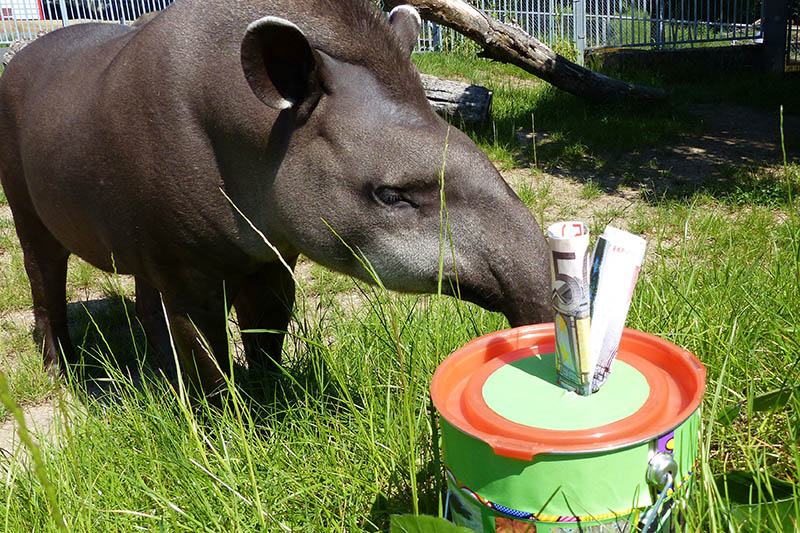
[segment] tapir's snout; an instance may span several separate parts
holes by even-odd
[[[516,327],[525,325],[552,321],[552,311],[547,302],[538,301],[534,296],[520,301],[511,302],[507,309],[502,311],[512,327]]]
[[[517,227],[511,224],[506,232],[509,236],[508,241],[512,242],[506,255],[496,257],[500,269],[495,271],[503,293],[502,303],[500,311],[506,316],[512,327],[535,323],[548,322],[552,320],[550,267],[548,255],[549,249],[539,226],[529,211],[520,200],[516,200],[514,209],[517,213]]]
[[[530,210],[511,189],[485,155],[470,141],[459,135],[458,149],[462,152],[465,165],[453,165],[456,169],[470,169],[467,179],[459,180],[457,176],[447,194],[447,207],[455,253],[445,260],[455,261],[454,275],[458,280],[458,289],[450,288],[450,293],[487,309],[504,313],[512,326],[552,321],[549,250],[542,232]]]
[[[544,237],[533,217],[520,200],[516,200],[506,216],[501,219],[505,227],[500,230],[488,233],[485,237],[487,241],[485,272],[478,276],[478,286],[467,291],[465,298],[485,308],[503,313],[512,327],[529,324],[547,322],[552,320],[548,250]],[[469,286],[473,280],[468,276],[464,281]]]

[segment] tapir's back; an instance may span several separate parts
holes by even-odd
[[[0,148],[0,170],[7,195],[23,197],[42,222],[66,248],[101,268],[109,269],[112,253],[117,271],[136,271],[142,264],[172,261],[162,256],[185,242],[212,243],[241,241],[239,223],[220,201],[219,187],[236,190],[235,180],[250,180],[252,172],[226,171],[219,161],[234,161],[244,169],[250,153],[263,172],[273,172],[282,155],[270,150],[273,124],[280,113],[257,100],[244,77],[240,55],[241,41],[250,23],[265,16],[283,17],[300,27],[312,47],[341,62],[366,67],[393,100],[414,100],[420,110],[430,113],[416,72],[384,16],[367,0],[179,0],[147,24],[134,28],[111,24],[74,25],[44,36],[21,51],[0,80],[0,137],[13,140]],[[235,154],[225,153],[227,139],[236,139]],[[150,243],[134,249],[129,243]],[[221,218],[208,222],[209,213]]]
[[[127,26],[95,23],[74,25],[40,37],[18,53],[0,78],[0,136],[5,140],[0,146],[0,175],[5,193],[15,214],[33,211],[54,234],[68,246],[87,235],[98,238],[97,231],[88,229],[92,222],[76,206],[99,209],[93,202],[98,190],[96,183],[110,173],[103,160],[114,158],[112,151],[103,145],[110,140],[102,137],[103,119],[98,110],[104,99],[102,95],[105,74],[121,49],[128,43],[135,30]],[[75,251],[101,267],[107,267],[108,254],[77,245]]]
[[[90,23],[74,25],[42,36],[16,54],[0,78],[0,108],[3,112],[0,130],[9,127],[8,120],[20,127],[24,116],[35,112],[37,108],[45,108],[52,113],[51,104],[62,106],[64,113],[75,107],[91,96],[96,86],[96,80],[125,43],[133,30],[129,27],[115,24]]]
[[[228,131],[237,119],[270,121],[270,111],[250,104],[256,103],[240,69],[239,46],[249,23],[266,15],[286,18],[299,26],[313,47],[347,63],[362,65],[374,73],[392,99],[417,99],[424,106],[424,98],[415,69],[400,50],[384,16],[366,0],[183,0],[170,5],[161,15],[138,29],[115,24],[83,24],[71,26],[41,37],[20,52],[0,79],[0,135],[11,140],[19,127],[35,138],[29,142],[58,141],[68,134],[72,145],[78,144],[75,134],[92,132],[105,138],[86,140],[91,143],[106,143],[130,131],[125,150],[131,148],[129,140],[148,137],[159,142],[177,126],[176,134],[188,120],[205,120],[207,116],[224,117]],[[97,130],[103,121],[114,130]]]

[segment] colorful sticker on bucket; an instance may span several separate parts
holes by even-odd
[[[664,452],[674,454],[674,444],[675,434],[674,430],[657,439],[656,450],[658,452]]]
[[[468,528],[474,531],[483,531],[483,514],[482,509],[478,502],[471,498],[465,498],[455,491],[449,491],[448,496],[448,504],[452,515],[457,525]]]
[[[614,522],[616,523],[603,524],[599,524],[591,526],[587,526],[582,524],[576,524],[572,526],[559,525],[551,527],[547,532],[542,531],[541,533],[629,533],[631,528],[628,522]]]
[[[573,531],[589,532],[594,531],[589,527],[579,524],[583,522],[595,522],[599,521],[624,518],[638,511],[638,509],[632,509],[617,513],[613,512],[588,516],[564,516],[530,513],[507,507],[485,499],[459,482],[450,470],[446,468],[448,480],[458,491],[451,491],[454,495],[459,493],[468,495],[476,502],[496,512],[517,520],[535,520],[541,522],[562,523],[566,529],[562,529],[563,533],[568,533],[574,529],[565,524],[575,523],[577,527]],[[611,524],[603,524],[597,531],[607,531]],[[613,531],[626,531],[618,527]]]
[[[536,524],[532,522],[522,521],[511,518],[497,516],[495,519],[495,524],[494,529],[495,533],[537,533],[537,528]]]

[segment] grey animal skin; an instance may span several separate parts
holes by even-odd
[[[440,170],[445,150],[444,188],[456,263],[445,243],[444,292],[452,293],[457,273],[462,298],[505,314],[513,326],[550,319],[548,251],[539,226],[484,154],[460,131],[451,128],[430,108],[410,56],[421,22],[415,10],[401,5],[388,19],[366,0],[180,0],[141,27],[82,23],[47,34],[20,52],[0,79],[0,174],[22,247],[34,301],[35,327],[48,366],[74,359],[67,328],[65,286],[68,255],[75,254],[101,269],[135,275],[137,313],[152,344],[170,353],[166,316],[182,366],[204,394],[220,386],[227,367],[226,304],[235,306],[241,329],[286,330],[294,300],[295,283],[275,251],[292,267],[300,253],[330,268],[370,282],[371,277],[353,251],[365,258],[388,288],[408,292],[437,292],[440,248]],[[269,366],[280,357],[283,334],[245,334],[245,354],[250,366]],[[266,235],[269,246],[250,223]]]

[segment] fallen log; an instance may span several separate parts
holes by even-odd
[[[439,78],[429,75],[421,74],[422,83],[428,100],[438,113],[465,122],[478,122],[486,120],[491,116],[492,96],[492,91],[482,86],[470,84]]]
[[[574,63],[555,53],[548,47],[519,28],[499,21],[486,15],[462,0],[384,0],[385,9],[390,9],[402,4],[409,4],[416,8],[424,19],[450,27],[479,44],[483,49],[483,56],[503,62],[513,64],[574,95],[596,102],[629,102],[634,101],[650,103],[666,99],[663,90],[632,84],[594,72]]]
[[[28,44],[35,39],[17,39],[10,44],[2,58],[2,65],[4,68],[7,67],[10,62],[17,53]],[[37,37],[42,35],[46,32],[40,32]]]

